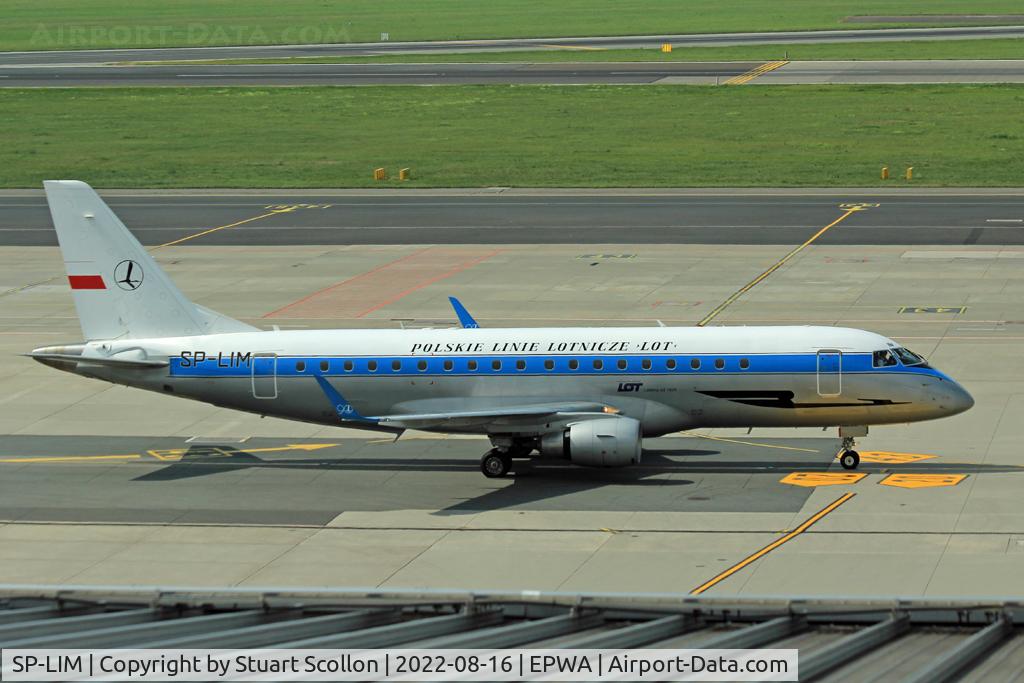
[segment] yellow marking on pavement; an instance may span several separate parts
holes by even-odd
[[[709,435],[698,434],[694,434],[693,437],[717,441],[753,446],[802,452],[816,453],[821,452],[816,449],[803,448],[745,441]]]
[[[911,463],[934,458],[938,456],[926,454],[887,452],[873,451],[860,451],[860,458],[862,462],[897,464]]]
[[[5,463],[48,462],[69,462],[99,460],[120,460],[137,459],[143,457],[139,454],[120,454],[118,455],[92,455],[70,456],[36,456],[8,457],[0,458],[0,462]]]
[[[781,483],[804,487],[813,487],[837,485],[850,485],[855,484],[867,476],[867,473],[844,472],[840,473],[826,472],[795,472],[789,474],[780,480]]]
[[[179,460],[186,455],[217,457],[229,457],[240,454],[247,454],[292,451],[312,451],[337,446],[335,443],[323,443],[319,444],[289,444],[284,446],[259,448],[231,448],[212,446],[194,446],[189,448],[169,449],[155,449],[146,451],[149,455],[160,460],[170,461]]]
[[[788,60],[780,60],[765,63],[744,73],[729,79],[724,82],[725,85],[741,85],[749,82],[763,75],[779,68],[789,63]]]
[[[955,307],[943,306],[932,307],[926,306],[901,306],[897,312],[901,314],[951,314],[960,315],[965,313],[968,308],[964,306],[953,306]]]
[[[967,474],[891,474],[879,483],[885,486],[914,489],[919,488],[942,487],[955,486],[966,478]]]
[[[854,213],[864,209],[851,207],[845,210],[842,215],[821,229],[803,243],[791,251],[749,283],[734,293],[696,324],[699,328],[705,326],[744,294],[764,280],[833,227],[846,219]]]
[[[332,207],[334,204],[317,204],[299,203],[297,204],[277,204],[267,205],[263,208],[281,211],[285,210],[304,209],[326,209]]]
[[[0,297],[2,297],[17,293],[37,286],[47,284],[58,280],[65,276],[62,275],[57,275],[46,279],[33,282],[6,290],[0,294]]]
[[[154,251],[162,248],[179,244],[206,235],[226,229],[234,227],[279,214],[291,212],[297,210],[298,206],[289,205],[284,208],[271,210],[270,212],[231,223],[201,231],[169,242],[158,245],[149,250]]]
[[[831,503],[810,517],[797,527],[780,538],[757,551],[689,592],[694,595],[701,594],[742,569],[803,533],[820,520],[854,497],[856,493],[848,492]]]

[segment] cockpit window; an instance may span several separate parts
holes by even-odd
[[[873,354],[873,367],[885,367],[897,365],[897,359],[895,355],[892,351],[887,349],[888,350],[875,351]]]
[[[918,366],[927,364],[925,359],[921,356],[903,347],[894,350],[900,361],[906,366]]]

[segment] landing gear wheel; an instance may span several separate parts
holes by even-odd
[[[496,450],[493,450],[484,455],[480,464],[482,473],[489,478],[500,478],[505,476],[509,471],[511,464],[511,458],[507,455]]]
[[[840,457],[840,463],[843,468],[847,470],[854,470],[859,466],[860,460],[859,452],[852,450],[845,450]]]

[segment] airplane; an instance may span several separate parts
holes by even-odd
[[[867,330],[823,326],[482,328],[457,299],[452,302],[461,327],[442,329],[396,329],[262,330],[189,301],[92,188],[79,180],[45,181],[44,187],[85,341],[35,349],[26,355],[55,368],[88,377],[252,413],[320,424],[375,430],[399,436],[407,429],[488,436],[492,446],[479,463],[485,477],[508,475],[516,458],[556,458],[591,467],[620,467],[640,463],[642,439],[699,428],[810,427],[839,429],[841,467],[854,470],[860,464],[854,438],[866,436],[870,425],[918,422],[968,411],[975,401],[958,383],[897,342]]]

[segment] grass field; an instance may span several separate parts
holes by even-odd
[[[374,41],[387,31],[392,41],[440,39],[718,32],[882,27],[842,21],[851,15],[978,14],[1021,13],[1021,0],[737,0],[521,0],[488,0],[484,5],[474,0],[347,0],[341,3],[324,0],[181,0],[165,0],[4,0],[0,36],[0,50],[29,50],[124,47]]]
[[[0,90],[0,140],[0,187],[36,187],[45,178],[78,178],[102,187],[373,187],[372,168],[413,168],[412,186],[878,186],[880,166],[915,166],[914,185],[1024,186],[1024,86],[943,85],[939,86],[822,86],[728,87],[586,86],[567,88],[536,86],[494,86],[322,88],[268,88]]]
[[[455,63],[478,62],[600,62],[638,61],[653,62],[678,61],[769,61],[781,59],[812,61],[827,60],[1024,59],[1024,39],[993,39],[986,40],[881,42],[877,43],[832,43],[797,45],[771,45],[703,48],[677,48],[667,54],[655,49],[603,50],[556,50],[461,53],[385,55],[366,57],[323,57],[280,59],[244,59],[156,62],[140,62],[142,64],[249,64],[310,63]]]

